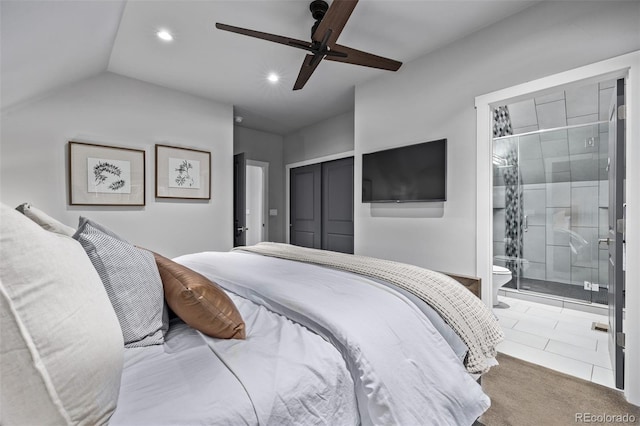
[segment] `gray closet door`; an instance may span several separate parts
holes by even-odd
[[[354,173],[354,164],[353,157],[322,163],[322,249],[353,254],[354,250],[354,224],[353,220],[354,206],[354,191],[353,187]]]
[[[291,169],[290,174],[290,240],[291,244],[311,248],[322,248],[322,237],[321,233],[322,225],[321,194],[321,164],[315,164]]]

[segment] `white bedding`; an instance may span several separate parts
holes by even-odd
[[[474,374],[481,374],[487,372],[491,366],[495,365],[496,347],[504,338],[504,333],[492,311],[479,299],[453,278],[441,273],[409,264],[376,258],[297,246],[284,243],[262,242],[255,245],[237,247],[233,250],[240,250],[267,256],[324,266],[334,269],[348,272],[371,278],[383,280],[407,291],[424,301],[436,311],[464,342],[468,349],[464,362],[467,371]]]
[[[248,331],[245,340],[230,340],[210,338],[187,326],[178,319],[173,320],[164,345],[125,349],[125,365],[117,408],[110,421],[110,426],[201,425],[299,425],[302,418],[305,425],[357,425],[359,420],[352,379],[339,352],[322,338],[285,318],[236,295],[229,294],[246,322]]]
[[[237,424],[256,424],[255,415],[251,404],[242,386],[221,362],[215,357],[199,334],[194,330],[183,323],[179,324],[172,322],[165,344],[138,348],[125,348],[125,367],[123,371],[119,397],[116,410],[109,422],[110,425],[195,425],[216,424],[218,419],[237,422]]]
[[[259,425],[299,425],[302,418],[305,425],[357,425],[359,421],[353,381],[339,352],[319,336],[283,317],[236,295],[229,294],[240,311],[249,331],[246,340],[217,339],[202,335],[210,347],[244,386],[255,408]]]
[[[227,289],[268,309],[286,316],[316,332],[334,345],[342,355],[354,381],[360,419],[363,425],[470,425],[490,406],[489,400],[480,387],[469,375],[456,355],[429,321],[410,301],[399,293],[364,277],[319,266],[241,252],[217,253],[209,252],[183,256],[174,260],[201,273]],[[245,364],[239,359],[246,354],[242,342],[219,342],[208,338],[210,344],[233,371],[242,369]],[[256,391],[265,390],[262,380],[255,380]],[[250,333],[257,324],[249,321],[246,326]],[[350,424],[342,420],[325,424]],[[251,385],[244,385],[251,395]],[[288,355],[284,346],[281,355]]]

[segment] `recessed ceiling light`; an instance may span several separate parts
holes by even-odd
[[[271,83],[276,83],[278,82],[280,77],[275,73],[271,72],[267,77],[267,80]]]
[[[161,40],[168,41],[172,41],[173,39],[173,37],[171,33],[170,33],[166,30],[158,30],[156,34]]]

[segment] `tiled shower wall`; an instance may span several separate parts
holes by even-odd
[[[608,225],[608,181],[582,181],[524,185],[524,214],[527,218],[527,226],[523,236],[523,248],[522,277],[583,286],[586,281],[603,285],[608,283],[607,253],[606,245],[598,246],[598,238],[606,238]],[[504,186],[494,187],[494,264],[505,266],[504,255]]]

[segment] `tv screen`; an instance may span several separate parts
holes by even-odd
[[[371,153],[363,154],[362,171],[362,202],[391,202],[446,201],[446,139],[399,147]]]

